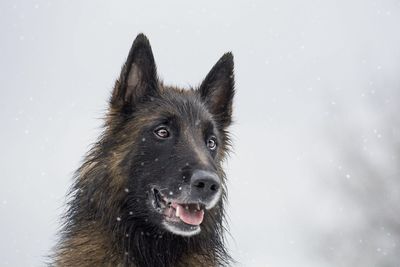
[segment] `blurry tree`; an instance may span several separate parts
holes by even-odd
[[[325,229],[325,233],[319,240],[318,247],[322,250],[322,254],[332,266],[343,267],[361,266],[366,267],[389,267],[400,266],[400,87],[393,86],[390,88],[367,96],[367,102],[361,108],[363,117],[359,114],[353,117],[352,110],[358,108],[349,103],[348,108],[343,108],[337,113],[333,124],[329,129],[336,155],[336,159],[331,162],[334,170],[323,173],[331,180],[336,203],[341,203],[337,214],[332,215],[333,220],[329,230]]]

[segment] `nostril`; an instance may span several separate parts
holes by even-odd
[[[219,185],[213,184],[212,184],[210,188],[212,191],[217,191],[219,187],[217,186]]]
[[[199,188],[204,188],[205,187],[205,183],[203,182],[197,182],[199,183],[195,186]]]

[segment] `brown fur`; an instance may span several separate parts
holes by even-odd
[[[152,250],[148,247],[144,248],[146,238],[157,246],[159,237],[161,246],[163,242],[171,242],[176,239],[181,245],[181,255],[177,254],[176,258],[172,258],[165,266],[200,266],[208,267],[228,263],[230,258],[223,246],[223,202],[226,196],[226,190],[224,182],[225,177],[221,164],[228,150],[229,140],[225,128],[230,122],[231,106],[226,106],[229,113],[229,121],[216,121],[221,135],[221,143],[219,149],[214,158],[217,172],[223,183],[223,196],[218,205],[209,212],[202,225],[203,230],[201,235],[189,238],[177,237],[159,230],[150,231],[138,233],[132,225],[126,222],[126,204],[133,199],[127,199],[130,195],[128,177],[131,155],[138,155],[142,153],[139,148],[142,129],[160,115],[150,106],[138,103],[133,117],[127,118],[123,106],[127,97],[140,98],[141,91],[137,89],[129,94],[125,93],[125,100],[121,102],[117,97],[124,89],[122,84],[125,79],[127,62],[119,80],[115,84],[111,104],[106,116],[104,132],[99,140],[89,152],[83,164],[76,173],[76,180],[70,194],[69,210],[65,217],[65,223],[60,242],[52,259],[52,265],[59,266],[118,266],[143,267],[135,265],[135,260],[132,255],[138,255],[142,249]],[[168,99],[183,98],[193,102],[204,116],[212,119],[205,104],[201,103],[200,96],[196,90],[164,86],[161,81],[157,81],[157,86],[160,95]],[[202,165],[207,165],[210,156],[198,156],[204,151],[197,148],[193,150]],[[172,113],[177,112],[178,104],[172,104],[167,101],[162,111]],[[193,146],[197,141],[185,131],[186,141]],[[141,78],[139,73],[129,80]],[[214,114],[217,118],[228,115],[220,114]],[[136,242],[130,241],[135,234]],[[137,199],[137,205],[144,205]],[[156,262],[149,258],[147,262]],[[204,243],[204,247],[199,246]]]

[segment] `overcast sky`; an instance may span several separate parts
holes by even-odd
[[[229,218],[231,234],[228,238],[230,250],[241,266],[306,267],[398,266],[400,262],[400,191],[400,133],[398,116],[400,103],[400,0],[276,1],[111,1],[0,1],[0,117],[1,121],[0,142],[0,266],[42,266],[46,255],[54,244],[65,197],[72,180],[72,174],[99,133],[110,92],[134,38],[141,31],[150,39],[160,75],[166,83],[183,86],[198,85],[223,52],[232,51],[235,57],[237,94],[234,107],[235,124],[232,128],[235,149],[226,165],[229,182]]]

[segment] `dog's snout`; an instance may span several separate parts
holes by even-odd
[[[198,196],[202,198],[207,198],[205,199],[212,197],[218,193],[220,189],[220,180],[217,174],[213,172],[202,170],[195,170],[191,178],[191,184],[192,192],[194,192],[199,195]]]

